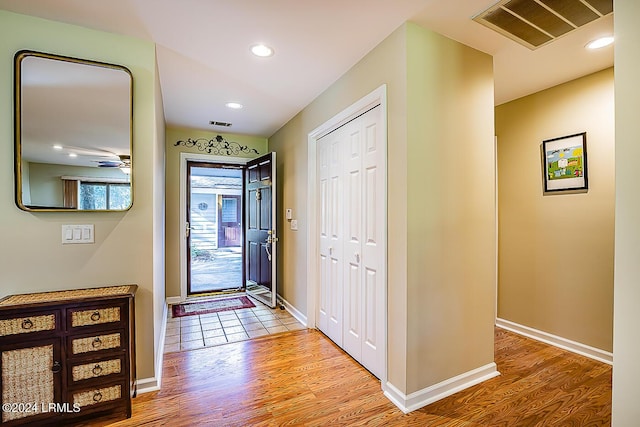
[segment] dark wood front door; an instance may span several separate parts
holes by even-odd
[[[254,297],[272,308],[276,306],[277,293],[276,288],[276,243],[275,208],[276,204],[275,185],[275,153],[271,153],[248,162],[245,176],[246,226],[246,262],[245,266],[246,282],[246,291]]]

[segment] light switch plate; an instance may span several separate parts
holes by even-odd
[[[85,224],[83,225],[62,225],[62,244],[87,244],[95,242],[94,237],[94,224]]]
[[[292,218],[292,209],[288,208],[288,210],[287,208],[285,212],[286,214],[286,218],[287,220],[291,220]]]
[[[297,220],[291,220],[290,225],[291,230],[298,230],[298,224]]]

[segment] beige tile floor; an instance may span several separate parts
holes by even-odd
[[[304,329],[305,327],[285,310],[271,309],[258,302],[254,301],[255,307],[251,308],[173,318],[170,306],[167,320],[164,353],[214,346],[292,330]]]

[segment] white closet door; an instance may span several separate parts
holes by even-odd
[[[320,164],[319,168],[320,184],[320,270],[320,295],[319,328],[338,345],[342,346],[343,313],[342,294],[343,284],[342,255],[343,251],[342,220],[343,213],[342,204],[343,183],[341,159],[342,132],[336,131],[318,142]]]
[[[385,331],[384,326],[385,312],[386,308],[384,304],[385,296],[386,278],[384,277],[385,249],[383,242],[386,230],[385,199],[385,152],[382,142],[382,108],[378,107],[365,114],[362,118],[362,148],[363,152],[362,187],[363,202],[361,263],[362,277],[362,298],[364,303],[362,313],[362,350],[361,363],[379,378],[384,371]]]
[[[384,373],[384,300],[386,281],[380,271],[384,271],[385,253],[381,241],[386,230],[385,217],[385,198],[384,149],[379,145],[382,138],[382,108],[376,107],[319,140],[317,149],[318,155],[320,239],[320,278],[319,329],[379,378]]]
[[[362,337],[363,305],[361,257],[362,245],[362,220],[363,216],[362,207],[363,198],[362,191],[362,128],[361,123],[362,117],[345,125],[343,129],[345,137],[342,149],[345,162],[344,174],[345,179],[343,204],[345,208],[344,214],[342,219],[345,231],[344,236],[344,327],[344,350],[357,360],[361,361],[362,347]]]

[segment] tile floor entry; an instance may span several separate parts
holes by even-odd
[[[164,353],[166,353],[214,346],[287,331],[304,329],[306,327],[285,310],[270,308],[251,298],[256,307],[173,318],[171,307],[169,307],[166,329]]]

